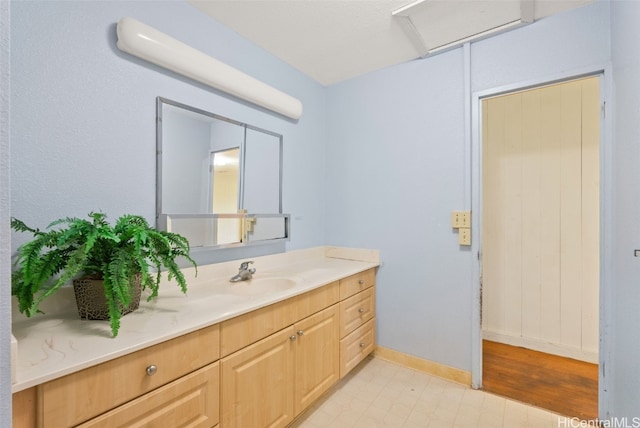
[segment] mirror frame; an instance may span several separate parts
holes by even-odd
[[[253,221],[262,218],[271,218],[282,217],[284,224],[284,237],[253,241],[249,240],[247,235],[241,237],[241,241],[232,243],[193,247],[191,251],[266,244],[290,240],[290,215],[283,213],[282,193],[283,189],[283,135],[274,132],[238,121],[166,98],[158,96],[156,100],[156,227],[160,230],[166,230],[172,218],[178,219],[195,218],[208,218],[212,220],[227,218],[235,218]],[[162,130],[163,120],[162,108],[165,104],[229,123],[240,126],[244,129],[244,139],[243,144],[240,148],[239,183],[239,211],[245,211],[234,214],[225,213],[215,214],[194,213],[190,214],[167,214],[162,211],[162,172],[163,134]],[[264,133],[279,138],[279,160],[278,213],[247,213],[244,209],[244,193],[245,155],[247,130],[252,130]]]

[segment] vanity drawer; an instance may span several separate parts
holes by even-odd
[[[215,325],[185,335],[80,371],[46,383],[39,386],[39,413],[44,427],[63,427],[74,426],[112,409],[207,365],[219,359],[219,326]],[[155,373],[148,374],[152,366],[156,367]]]
[[[365,358],[369,354],[375,349],[375,318],[372,318],[356,330],[344,338],[340,342],[340,378],[342,378]]]
[[[221,355],[224,357],[292,324],[301,319],[318,312],[338,302],[339,298],[339,283],[335,282],[300,295],[248,313],[223,322],[221,329]]]
[[[295,298],[291,298],[228,320],[221,323],[221,341],[220,345],[222,358],[234,352],[260,340],[288,326],[292,325],[296,321]]]
[[[295,305],[296,315],[295,319],[300,320],[318,312],[338,302],[339,300],[339,282],[337,281],[295,297],[296,301]]]
[[[78,426],[78,428],[102,428],[139,426],[150,427],[176,427],[183,426],[207,428],[215,426],[219,420],[219,361],[153,391],[115,409]]]
[[[374,285],[375,283],[375,269],[369,269],[369,270],[350,276],[344,279],[340,280],[340,299],[343,300],[361,291]]]
[[[340,337],[343,337],[353,331],[365,322],[374,317],[375,313],[375,287],[371,287],[363,291],[340,302]]]

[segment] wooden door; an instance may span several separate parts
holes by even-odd
[[[295,364],[295,411],[296,415],[305,409],[336,382],[339,380],[339,333],[340,329],[339,310],[339,305],[336,304],[299,322],[294,326],[298,337],[296,345]]]
[[[294,348],[297,336],[292,326],[276,333],[221,360],[222,397],[220,410],[221,428],[244,428],[248,427],[263,428],[284,427],[293,420],[294,410],[293,382],[294,368]]]
[[[599,242],[599,126],[600,122],[599,77],[592,77],[483,100],[482,208],[483,336],[488,339],[593,362],[597,362],[598,344]]]

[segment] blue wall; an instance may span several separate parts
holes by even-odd
[[[11,262],[10,264],[11,245],[9,224],[10,210],[10,176],[9,172],[10,152],[9,126],[10,84],[10,2],[0,2],[0,284],[8,284],[10,280]],[[10,287],[2,286],[0,290],[0,427],[11,427],[11,354],[10,350],[11,320],[11,310]]]
[[[30,224],[44,228],[52,220],[65,216],[84,216],[91,210],[103,210],[112,220],[123,213],[138,213],[153,223],[155,216],[155,98],[161,96],[281,134],[284,138],[284,211],[292,214],[293,236],[287,248],[302,248],[324,244],[325,166],[325,93],[321,85],[214,21],[187,3],[178,1],[146,2],[29,1],[12,3],[11,18],[12,59],[11,144],[12,214]],[[301,100],[304,106],[303,116],[297,123],[275,114],[250,105],[121,52],[116,47],[116,21],[125,16],[133,17]],[[201,263],[246,256],[248,252],[232,250],[199,259]],[[259,247],[253,251],[269,251]]]
[[[533,25],[470,45],[470,83],[465,81],[463,48],[426,59],[409,62],[342,83],[328,88],[327,167],[329,203],[327,210],[327,242],[339,245],[379,248],[384,263],[379,272],[377,286],[378,340],[380,345],[467,371],[471,371],[471,338],[472,272],[475,255],[457,243],[457,232],[450,227],[450,212],[471,207],[469,187],[465,180],[469,173],[470,161],[465,155],[467,121],[465,114],[465,82],[476,91],[544,78],[596,64],[602,65],[610,59],[609,3],[601,2],[539,21]]]
[[[468,249],[461,250],[457,242],[457,232],[450,227],[450,210],[464,209],[464,173],[465,169],[463,56],[460,49],[422,61],[413,61],[328,88],[327,167],[329,203],[327,210],[327,241],[333,244],[380,249],[383,262],[377,281],[378,342],[382,346],[470,371],[470,288],[471,254]]]
[[[613,318],[609,328],[612,337],[611,362],[613,366],[611,396],[611,414],[631,418],[640,416],[640,259],[633,257],[634,249],[639,248],[640,224],[640,195],[638,189],[640,178],[640,119],[640,26],[640,1],[612,1],[611,5],[612,23],[611,29],[615,100],[612,111],[614,123],[613,147],[614,177],[612,186],[614,206],[612,235],[613,267],[613,288],[610,294]]]

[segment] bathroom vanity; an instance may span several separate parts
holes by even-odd
[[[73,312],[14,320],[13,331],[18,340],[17,381],[14,385],[14,427],[69,427],[156,426],[239,427],[286,426],[375,349],[375,275],[380,260],[377,251],[325,247],[254,258],[256,271],[252,280],[231,284],[228,279],[237,272],[239,261],[199,267],[197,278],[186,268],[189,287],[187,298],[167,285],[156,302],[142,303],[139,310],[123,318],[119,337],[109,338],[108,323],[74,319]]]

